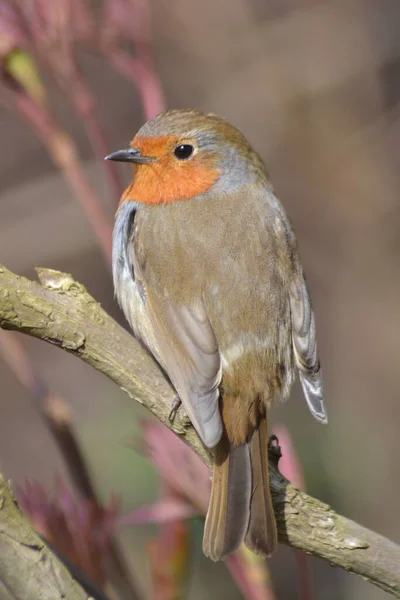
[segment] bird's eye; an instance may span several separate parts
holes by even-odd
[[[174,151],[174,154],[177,159],[181,160],[185,160],[189,159],[192,155],[194,151],[194,147],[192,145],[188,144],[182,144],[184,145],[177,146]]]

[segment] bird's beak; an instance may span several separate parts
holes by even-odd
[[[117,151],[112,153],[105,157],[105,160],[110,160],[122,162],[128,162],[138,164],[145,164],[154,161],[155,159],[151,157],[147,157],[142,155],[138,149],[134,148],[128,148],[126,149]]]

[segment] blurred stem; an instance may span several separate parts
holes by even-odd
[[[115,69],[136,87],[139,91],[145,119],[148,120],[165,110],[165,100],[160,80],[155,69],[151,51],[150,13],[148,0],[136,0],[135,5],[135,14],[138,25],[130,41],[134,43],[135,58],[116,44],[102,46],[101,39],[99,46],[106,59],[113,65]],[[117,30],[116,39],[119,40],[119,34]],[[93,40],[95,46],[97,40]]]
[[[75,144],[68,134],[57,124],[47,111],[41,110],[29,97],[22,93],[16,93],[14,107],[22,118],[32,127],[47,149],[50,157],[62,173],[68,185],[72,190],[74,195],[81,205],[96,235],[108,264],[111,265],[111,250],[112,228],[111,221],[106,215],[96,194],[89,183],[79,162]]]
[[[105,161],[104,159],[106,155],[110,153],[110,146],[100,121],[98,118],[94,108],[92,108],[86,115],[84,118],[84,122],[88,137],[97,156],[98,160],[102,162],[106,175],[108,178],[114,201],[114,204],[117,205],[122,194],[123,188],[122,180],[116,167],[111,161]]]
[[[282,423],[274,427],[274,432],[279,440],[282,451],[282,457],[279,462],[280,472],[300,490],[305,492],[305,480],[303,470],[292,439],[289,430]],[[309,558],[305,554],[293,549],[294,558],[296,563],[299,583],[300,596],[301,600],[311,600],[314,598],[313,587],[313,576]]]
[[[123,185],[118,171],[115,165],[110,161],[104,161],[104,157],[110,152],[110,145],[108,141],[101,122],[97,117],[96,104],[89,87],[81,73],[75,68],[73,74],[67,81],[62,80],[58,74],[52,70],[54,78],[60,88],[70,100],[81,119],[84,125],[89,139],[96,156],[104,168],[114,197],[115,204],[117,204],[123,191]]]
[[[43,141],[46,145],[53,160],[63,174],[67,183],[80,203],[93,228],[102,249],[104,255],[109,266],[111,266],[112,238],[112,227],[110,219],[106,216],[97,196],[92,187],[89,183],[78,160],[75,146],[71,138],[64,132],[60,130],[58,132],[53,130],[52,136]]]
[[[293,550],[294,554],[297,565],[297,571],[300,581],[299,587],[301,600],[312,600],[314,597],[314,593],[313,580],[310,562],[309,557],[303,553],[298,550]]]
[[[136,5],[136,9],[140,26],[134,39],[136,55],[136,75],[137,85],[141,88],[143,105],[145,109],[145,115],[146,119],[150,119],[160,112],[165,110],[165,100],[160,80],[156,72],[152,55],[151,24],[151,17],[149,0],[137,0]],[[147,88],[147,96],[146,101],[144,95]]]
[[[109,554],[108,558],[109,562],[108,566],[109,578],[113,588],[117,593],[118,597],[122,600],[128,599],[131,600],[144,600],[143,596],[138,589],[132,577],[123,552],[118,542],[113,538],[110,543]]]
[[[42,379],[37,371],[33,367],[28,355],[16,334],[5,330],[0,330],[0,353],[4,361],[13,372],[18,380],[29,392],[34,400],[36,407],[43,399],[47,392],[47,386]]]
[[[148,120],[163,111],[165,107],[165,102],[159,79],[154,73],[150,60],[143,56],[135,58],[119,48],[115,47],[107,54],[107,58],[117,71],[138,88],[141,98],[145,119]]]
[[[70,477],[79,493],[86,498],[93,498],[94,494],[93,487],[81,453],[73,433],[70,407],[66,400],[60,396],[50,392],[46,383],[39,372],[33,365],[25,348],[16,335],[8,331],[0,330],[0,353],[6,363],[13,372],[18,380],[27,390],[33,402],[34,406],[41,416],[52,435],[67,465]]]

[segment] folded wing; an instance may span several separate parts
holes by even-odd
[[[196,299],[190,307],[182,306],[175,306],[165,301],[150,296],[146,299],[151,305],[151,317],[154,335],[163,365],[192,423],[206,447],[214,447],[220,439],[222,434],[222,425],[218,403],[221,378],[221,363],[218,345],[203,302],[201,298]]]
[[[292,325],[292,336],[293,346],[296,364],[299,370],[300,380],[307,403],[312,414],[317,420],[323,423],[327,423],[327,414],[324,406],[322,373],[317,352],[315,321],[310,299],[304,277],[300,272],[290,286],[290,301]]]

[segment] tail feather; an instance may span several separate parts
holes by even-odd
[[[260,424],[259,428],[255,431],[250,443],[251,451],[252,485],[252,492],[250,504],[250,517],[248,529],[245,539],[246,546],[254,553],[265,557],[269,557],[275,552],[277,544],[277,529],[270,491],[269,483],[267,422],[264,418]]]
[[[216,447],[210,503],[206,519],[203,541],[203,553],[215,561],[223,559],[237,549],[244,539],[248,527],[251,490],[251,467],[249,446],[245,444],[235,448],[229,445],[226,434]]]
[[[277,531],[275,517],[269,487],[267,422],[264,418],[249,443],[235,447],[229,443],[226,433],[216,448],[215,453],[211,497],[204,530],[203,545],[204,554],[215,561],[221,560],[236,550],[243,541],[253,553],[266,557],[272,556],[277,547]]]

